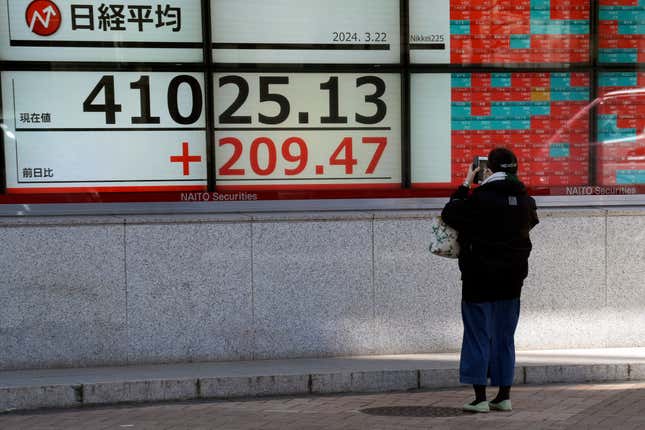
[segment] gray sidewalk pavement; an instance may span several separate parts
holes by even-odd
[[[459,387],[458,376],[458,353],[373,356],[338,358],[271,360],[240,362],[196,363],[140,366],[10,371],[0,372],[0,411],[45,408],[63,408],[131,402],[149,402],[209,399],[227,399],[260,396],[344,393],[366,393]],[[615,381],[645,381],[645,348],[530,351],[517,352],[515,385],[534,384],[600,382]]]
[[[146,405],[127,405],[19,412],[0,414],[0,427],[4,430],[125,430],[336,430],[367,429],[371,430],[424,429],[486,430],[491,429],[522,430],[583,430],[587,429],[636,430],[645,429],[645,382],[622,383],[553,385],[521,385],[512,389],[513,411],[472,414],[460,411],[461,405],[472,398],[471,389],[466,388],[387,393],[363,394],[307,395],[231,400],[192,401]],[[489,389],[489,398],[495,394],[495,390]]]

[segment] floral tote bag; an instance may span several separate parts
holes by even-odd
[[[457,258],[459,254],[459,245],[457,241],[458,233],[456,230],[444,223],[440,216],[433,219],[431,225],[430,243],[429,248],[430,252],[436,255],[449,258]]]

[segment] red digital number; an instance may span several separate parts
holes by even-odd
[[[245,170],[240,168],[234,169],[232,167],[239,159],[241,157],[243,149],[243,144],[239,139],[231,137],[219,139],[219,146],[228,145],[233,145],[234,149],[232,156],[219,170],[219,175],[225,176],[226,175],[245,175]]]
[[[265,176],[269,175],[275,171],[277,160],[276,150],[274,142],[270,139],[266,137],[257,137],[252,143],[250,153],[250,162],[252,170],[257,174],[261,176]],[[267,149],[267,165],[265,168],[261,168],[259,164],[259,150],[261,145],[264,145]]]
[[[285,175],[292,176],[301,173],[306,167],[308,160],[308,151],[306,143],[303,139],[296,137],[286,139],[282,146],[282,155],[285,160],[293,163],[297,162],[299,163],[295,168],[285,169]],[[298,151],[297,155],[292,154],[291,151],[292,144],[294,144],[298,147]]]
[[[330,165],[340,165],[345,166],[345,174],[352,174],[354,165],[358,164],[358,160],[353,157],[353,152],[352,137],[345,137],[330,157],[329,162]],[[342,153],[344,153],[344,157],[340,158]]]
[[[268,176],[275,172],[277,165],[277,150],[274,141],[267,137],[258,137],[252,141],[250,149],[249,160],[252,171],[259,176]],[[293,167],[283,169],[286,176],[294,176],[300,174],[307,168],[308,160],[308,149],[307,144],[301,137],[290,137],[283,142],[280,149],[282,157],[287,163],[298,163]],[[354,158],[352,137],[345,137],[335,149],[329,159],[329,165],[345,166],[345,173],[350,175],[354,173],[354,166],[358,165],[358,160]],[[219,175],[245,175],[245,168],[233,168],[234,164],[238,162],[243,153],[243,144],[239,139],[232,137],[219,139],[219,146],[231,145],[235,148],[231,157],[219,170]],[[375,144],[376,148],[365,172],[367,174],[373,174],[387,146],[387,137],[363,137],[360,141],[364,144]],[[261,163],[266,164],[261,167]]]
[[[387,143],[387,137],[362,137],[362,144],[377,144],[376,150],[371,160],[365,173],[370,174],[374,173],[375,170],[386,147]]]

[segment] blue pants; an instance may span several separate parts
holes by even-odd
[[[490,376],[491,386],[511,386],[514,378],[515,355],[514,336],[519,317],[520,307],[520,298],[516,299],[487,302],[472,302],[462,301],[462,316],[464,327],[464,332],[460,364],[460,382],[464,384],[481,385],[488,385],[487,380]]]

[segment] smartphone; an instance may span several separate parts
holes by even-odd
[[[475,176],[473,180],[474,183],[480,183],[483,179],[483,175],[484,171],[487,167],[488,159],[486,156],[477,156],[474,158],[473,165],[473,169],[479,167],[480,169]]]

